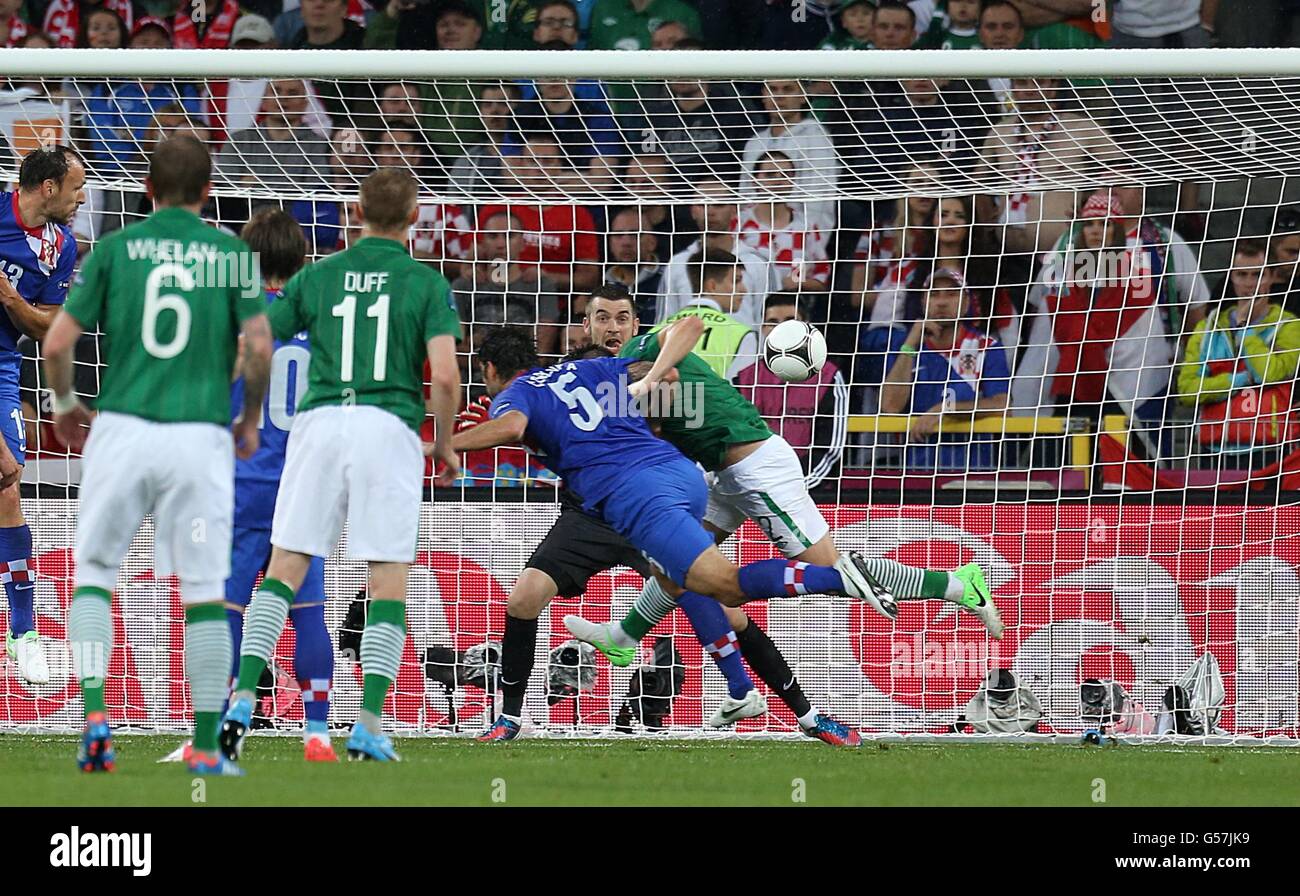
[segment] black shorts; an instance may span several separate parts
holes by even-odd
[[[559,517],[524,566],[546,573],[556,582],[560,597],[577,597],[584,593],[589,579],[598,573],[619,566],[628,566],[644,578],[651,576],[651,567],[644,555],[604,522],[578,510],[564,507]]]

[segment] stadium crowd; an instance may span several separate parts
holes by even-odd
[[[706,304],[757,337],[780,320],[801,317],[824,330],[832,355],[821,377],[786,388],[760,362],[757,338],[730,340],[706,359],[743,386],[814,471],[890,457],[909,469],[995,469],[1005,462],[996,444],[934,444],[943,421],[985,415],[1125,416],[1136,453],[1169,461],[1171,420],[1193,420],[1195,455],[1271,458],[1297,439],[1291,393],[1300,358],[1300,295],[1292,287],[1300,245],[1300,210],[1281,208],[1259,239],[1236,234],[1227,271],[1202,263],[1205,221],[1195,183],[1176,184],[1178,216],[1151,211],[1149,190],[1124,185],[1133,147],[1196,111],[1199,98],[1173,87],[1159,120],[1141,118],[1145,84],[1040,78],[964,80],[601,83],[589,80],[390,82],[355,80],[9,80],[0,101],[67,100],[72,134],[97,184],[75,227],[84,247],[148,211],[144,192],[124,188],[160,135],[191,131],[214,151],[219,188],[208,217],[235,231],[278,190],[308,197],[286,202],[317,257],[345,248],[358,232],[353,204],[338,200],[376,166],[407,166],[427,190],[410,248],[450,279],[466,329],[464,380],[475,383],[468,352],[492,326],[534,327],[540,353],[555,356],[587,337],[587,299],[602,286],[627,290],[641,327],[650,328],[687,307]],[[1274,45],[1300,33],[1300,6],[1281,0],[972,0],[456,0],[393,0],[373,9],[363,0],[0,0],[0,47],[643,50],[1167,47]],[[844,428],[807,423],[850,413],[910,413],[908,451],[846,450]],[[1084,168],[1106,173],[1087,191],[1044,190],[1038,184]],[[953,183],[1008,184],[1007,192],[953,196]],[[872,192],[892,191],[905,199],[873,202]],[[1104,276],[1107,263],[1124,265],[1124,276]]]

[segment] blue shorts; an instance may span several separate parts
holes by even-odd
[[[18,465],[25,465],[26,437],[18,380],[0,374],[0,428],[3,432],[3,436]]]
[[[271,531],[267,529],[252,529],[235,526],[232,533],[232,549],[231,572],[225,587],[225,599],[228,603],[245,608],[251,599],[254,584],[259,574],[265,572],[271,553]],[[324,602],[326,598],[323,575],[323,559],[314,556],[311,560],[304,582],[294,596],[293,605]]]
[[[629,484],[606,498],[599,510],[605,521],[665,572],[669,579],[684,588],[687,571],[705,551],[715,546],[715,540],[700,524],[708,504],[707,486],[699,469],[684,457],[638,470]]]

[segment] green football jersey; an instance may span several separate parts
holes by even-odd
[[[171,206],[102,239],[75,278],[64,310],[84,328],[102,330],[105,368],[96,407],[157,422],[208,422],[224,426],[231,422],[230,387],[241,322],[266,312],[257,258],[242,241],[208,225],[189,210]]]
[[[443,275],[412,258],[404,246],[392,240],[366,236],[350,248],[303,268],[286,284],[282,296],[273,303],[268,314],[275,337],[284,340],[305,329],[311,346],[307,395],[297,407],[299,412],[330,405],[370,405],[389,411],[418,431],[426,413],[423,391],[423,372],[427,341],[442,334],[460,338],[460,322],[449,284]]]
[[[716,374],[704,360],[691,352],[677,366],[681,397],[674,412],[660,421],[662,436],[677,447],[686,457],[711,471],[723,467],[726,450],[733,445],[765,440],[773,434],[753,404],[745,399],[731,383]],[[661,347],[657,335],[651,333],[636,338],[624,345],[619,356],[654,362]]]

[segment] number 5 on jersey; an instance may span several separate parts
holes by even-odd
[[[353,379],[353,355],[355,338],[357,298],[354,294],[346,294],[342,301],[331,309],[332,316],[342,318],[342,339],[340,363],[340,380],[350,383]],[[373,381],[384,382],[386,378],[389,294],[380,294],[365,312],[366,317],[377,318],[376,342],[374,352]]]

